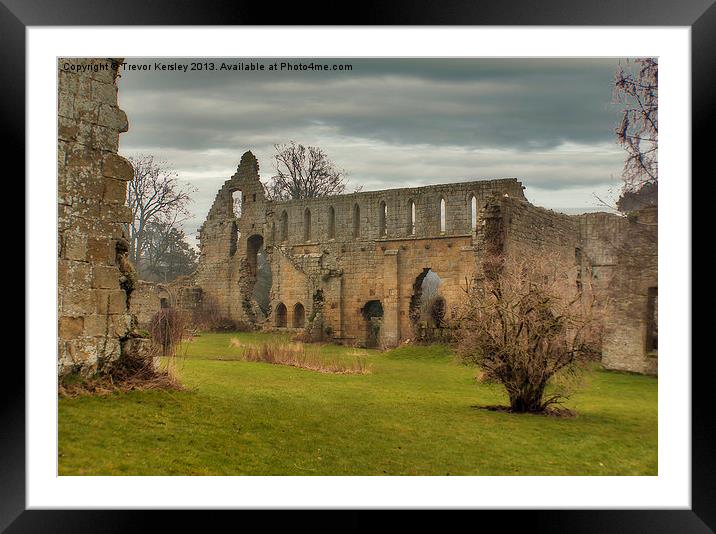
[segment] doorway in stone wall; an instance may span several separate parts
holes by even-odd
[[[372,300],[367,302],[361,310],[363,316],[365,320],[366,328],[366,348],[377,348],[380,343],[380,331],[382,324],[384,312],[382,304],[379,300]]]
[[[409,306],[409,318],[413,331],[414,338],[422,340],[431,340],[437,329],[442,328],[445,314],[445,300],[440,293],[440,286],[443,281],[431,268],[427,267],[416,278],[413,284],[413,291]]]
[[[245,285],[246,293],[252,301],[256,303],[261,314],[264,318],[269,316],[270,310],[270,292],[272,284],[272,279],[271,266],[265,249],[263,236],[259,234],[251,235],[247,240],[246,253],[247,279]]]

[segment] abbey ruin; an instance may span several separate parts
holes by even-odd
[[[200,231],[201,262],[193,276],[163,288],[152,288],[156,301],[162,297],[187,310],[201,308],[203,301],[211,301],[224,315],[258,329],[304,330],[309,338],[372,347],[388,347],[420,338],[420,303],[424,279],[431,273],[437,275],[447,320],[464,297],[466,288],[479,279],[485,253],[518,254],[524,251],[553,252],[574,259],[574,284],[587,284],[611,298],[603,345],[603,363],[610,368],[656,374],[656,289],[657,285],[656,208],[644,209],[627,218],[602,212],[571,216],[536,207],[527,201],[522,184],[515,179],[487,180],[348,194],[308,200],[269,201],[259,178],[259,164],[251,152],[243,154],[236,173],[220,189]],[[261,263],[269,272],[270,289],[263,299],[255,292]]]
[[[657,370],[656,314],[657,304],[657,208],[642,209],[625,217],[601,212],[571,216],[533,206],[525,197],[523,185],[515,179],[485,180],[347,194],[317,199],[269,201],[259,177],[259,163],[250,151],[243,154],[236,172],[219,190],[200,232],[200,265],[192,276],[164,285],[133,281],[126,265],[126,246],[122,228],[131,216],[125,202],[127,181],[132,179],[131,165],[117,154],[119,133],[127,130],[127,118],[117,105],[114,71],[60,71],[58,156],[59,188],[59,372],[85,368],[97,369],[137,343],[129,334],[133,324],[145,322],[161,307],[176,306],[191,311],[214,305],[222,315],[256,329],[303,331],[308,338],[373,347],[392,347],[420,336],[420,303],[426,277],[437,276],[447,319],[465,294],[465,287],[479,279],[486,253],[519,254],[522,250],[555,251],[574,260],[574,284],[590,283],[610,299],[602,346],[602,361],[607,368],[654,374]]]

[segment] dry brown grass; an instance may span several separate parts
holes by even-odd
[[[355,350],[349,353],[350,359],[342,358],[321,354],[321,346],[314,344],[306,344],[299,342],[266,342],[258,344],[241,343],[237,338],[232,338],[230,342],[232,346],[244,349],[243,358],[247,361],[292,366],[324,373],[341,374],[367,374],[372,373],[366,359],[366,353]]]
[[[60,397],[71,398],[90,395],[97,396],[104,396],[116,393],[121,393],[131,391],[160,390],[182,390],[183,387],[178,379],[174,366],[165,364],[158,369],[153,368],[129,370],[123,369],[114,370],[111,374],[100,374],[88,377],[74,376],[61,378],[58,387],[58,393]]]

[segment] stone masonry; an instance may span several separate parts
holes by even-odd
[[[58,67],[58,374],[74,371],[89,373],[102,370],[119,358],[133,322],[127,302],[131,266],[127,263],[127,245],[122,226],[131,220],[131,211],[126,205],[127,182],[133,178],[132,165],[118,154],[119,134],[128,130],[127,116],[117,105],[117,60],[104,59],[59,59]]]
[[[657,322],[658,258],[658,215],[656,207],[648,207],[631,213],[626,218],[604,213],[593,213],[580,216],[580,236],[583,249],[583,261],[589,261],[592,282],[605,297],[606,303],[602,363],[608,368],[657,375]]]
[[[574,283],[582,283],[588,275],[603,294],[609,297],[611,316],[605,328],[603,363],[610,368],[649,373],[656,373],[656,347],[647,329],[655,330],[655,309],[656,273],[656,214],[639,213],[626,217],[603,213],[569,216],[534,206],[525,199],[522,185],[515,179],[488,180],[349,194],[309,200],[267,201],[259,176],[259,164],[251,152],[245,152],[236,172],[221,188],[200,231],[201,259],[196,273],[172,288],[177,302],[188,301],[195,308],[199,300],[210,298],[225,316],[260,328],[306,330],[313,339],[329,338],[349,344],[368,344],[377,328],[377,346],[389,347],[416,337],[411,305],[420,297],[420,283],[430,270],[441,278],[439,290],[446,302],[449,315],[479,273],[486,251],[517,255],[524,249],[556,251],[575,262]],[[259,254],[266,255],[271,271],[270,309],[267,316],[260,311],[252,293],[256,282]],[[235,202],[241,202],[239,217]]]
[[[200,232],[201,258],[192,282],[217,301],[223,314],[251,324],[261,320],[251,296],[255,279],[256,253],[263,249],[270,261],[273,284],[270,297],[272,311],[263,326],[281,328],[302,328],[315,320],[316,306],[319,301],[323,327],[333,339],[351,343],[365,342],[368,331],[367,304],[377,300],[382,309],[381,346],[395,346],[399,341],[413,338],[409,309],[416,281],[430,268],[442,278],[440,290],[449,303],[456,303],[474,270],[473,234],[471,210],[492,195],[508,195],[524,199],[521,184],[515,179],[496,180],[350,194],[311,200],[267,201],[259,178],[257,161],[249,151],[242,158],[236,174],[221,188]],[[234,217],[233,194],[241,190],[242,205],[240,218]],[[441,200],[444,206],[445,224],[441,229]]]

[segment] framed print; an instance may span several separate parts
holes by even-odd
[[[513,514],[526,528],[706,532],[716,528],[712,423],[708,396],[709,358],[691,356],[691,173],[705,174],[707,123],[713,115],[713,47],[716,10],[709,2],[606,4],[547,3],[538,10],[527,4],[364,6],[349,25],[291,9],[276,16],[254,6],[160,2],[98,5],[4,2],[0,9],[5,94],[3,109],[9,154],[26,153],[27,305],[25,368],[16,360],[4,413],[2,527],[13,533],[36,529],[50,521],[65,530],[130,527],[142,509],[351,509],[355,529],[376,509],[451,509]]]

